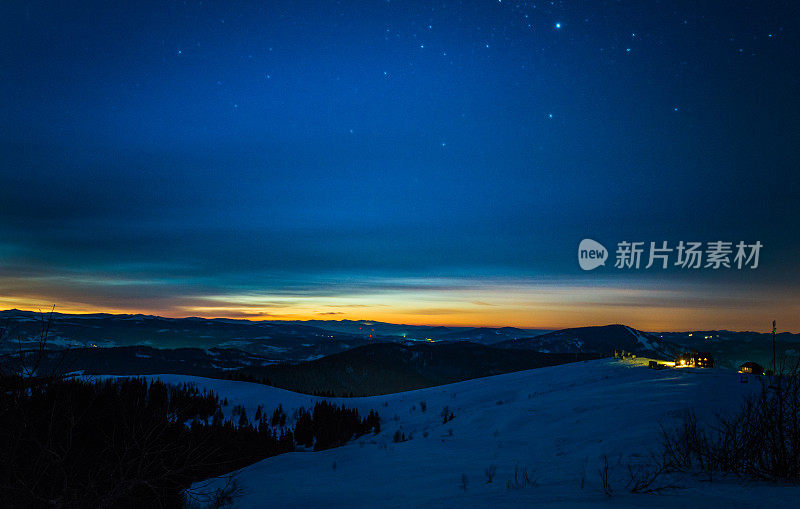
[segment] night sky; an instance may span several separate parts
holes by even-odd
[[[797,2],[697,2],[329,1],[241,2],[4,2],[0,9],[0,172],[0,308],[49,309],[65,312],[139,312],[163,315],[276,319],[369,319],[419,324],[521,326],[549,328],[621,322],[647,330],[728,329],[767,330],[775,318],[781,330],[800,331],[800,83]],[[576,247],[583,237],[598,240],[613,253],[619,241],[761,241],[758,269],[615,269],[612,261],[590,273],[578,268]]]

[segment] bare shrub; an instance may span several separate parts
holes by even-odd
[[[800,373],[796,364],[793,369],[772,377],[769,384],[764,383],[759,393],[745,398],[740,409],[729,415],[718,415],[713,425],[701,429],[698,425],[696,416],[691,412],[687,413],[678,427],[668,430],[662,428],[665,465],[674,470],[707,474],[710,480],[715,472],[738,475],[758,480],[800,482]]]
[[[226,481],[222,487],[216,488],[209,488],[210,482],[203,483],[193,488],[186,490],[185,495],[185,507],[188,509],[218,509],[233,506],[235,499],[241,496],[243,492],[235,475],[230,475],[225,477]]]
[[[485,469],[485,475],[487,479],[486,483],[488,484],[492,483],[494,477],[496,472],[496,467],[495,465],[491,465]]]
[[[514,476],[512,480],[507,481],[507,490],[520,489],[527,487],[534,487],[538,484],[536,480],[532,478],[526,467],[520,470],[518,465],[515,466]]]
[[[454,415],[452,411],[450,411],[449,407],[445,406],[440,414],[442,418],[444,424],[454,419]]]
[[[641,494],[654,493],[658,493],[681,488],[672,479],[668,468],[663,461],[659,461],[654,457],[654,462],[634,465],[629,463],[627,466],[629,478],[626,486],[631,493]]]
[[[586,480],[586,466],[588,459],[589,458],[585,458],[584,461],[581,475],[580,479],[579,484],[580,489],[583,490],[585,486]]]
[[[49,348],[50,333],[53,323],[55,311],[55,306],[47,313],[39,313],[39,331],[33,339],[33,347],[23,347],[24,339],[20,333],[13,334],[10,319],[0,327],[0,350],[7,352],[0,355],[0,378],[6,383],[10,382],[21,387],[30,387],[34,385],[43,385],[62,380],[66,375],[66,361],[70,351],[69,347],[58,350],[53,350]],[[16,336],[13,340],[12,335]]]
[[[599,470],[599,473],[601,481],[601,485],[604,493],[608,496],[613,496],[613,491],[610,485],[609,478],[609,465],[607,456],[604,454],[602,458],[603,462]]]

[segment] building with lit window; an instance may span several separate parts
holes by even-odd
[[[714,368],[714,360],[713,355],[707,352],[688,352],[678,356],[675,360],[675,367],[678,368],[690,367],[703,368]]]

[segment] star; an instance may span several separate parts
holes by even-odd
[[[553,119],[553,115],[551,112],[549,115],[548,113],[548,118],[551,119]]]
[[[560,29],[561,27],[561,23],[556,21],[555,26],[556,29]]]

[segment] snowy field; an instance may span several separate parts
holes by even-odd
[[[737,373],[724,370],[647,370],[645,360],[630,361],[598,360],[519,372],[397,394],[364,398],[330,399],[357,408],[362,415],[375,408],[382,418],[382,433],[363,437],[340,448],[317,452],[296,452],[270,458],[240,470],[236,476],[243,492],[234,505],[241,508],[274,507],[288,508],[301,507],[597,507],[746,507],[776,504],[793,507],[800,498],[800,488],[720,478],[711,483],[695,478],[682,478],[679,489],[659,494],[631,494],[625,485],[630,478],[627,465],[640,463],[660,450],[660,424],[676,423],[685,409],[694,408],[701,420],[738,406],[742,394],[760,387],[755,378],[743,385]],[[312,406],[317,398],[256,384],[171,375],[158,376],[166,382],[191,381],[230,399],[228,409],[242,403],[251,417],[260,403],[270,413],[280,402],[291,418],[294,408]],[[599,472],[605,455],[609,462],[611,497],[604,493]],[[515,470],[526,469],[532,482],[527,486],[511,486]],[[443,425],[441,413],[445,406],[455,415],[453,420]],[[411,439],[396,444],[392,438],[398,429]],[[486,473],[495,470],[491,483]]]

